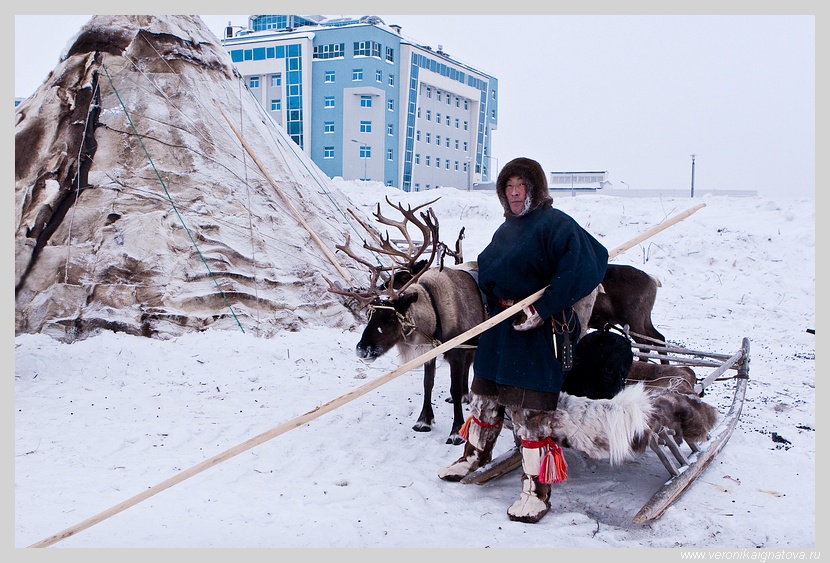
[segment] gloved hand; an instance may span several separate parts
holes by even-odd
[[[518,331],[526,331],[541,327],[544,321],[531,304],[522,309],[522,317],[513,322],[513,328]]]

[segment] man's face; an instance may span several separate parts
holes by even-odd
[[[513,214],[517,215],[523,210],[527,193],[527,188],[525,180],[518,176],[513,176],[508,179],[506,186],[505,193],[510,209]]]

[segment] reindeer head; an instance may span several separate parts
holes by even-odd
[[[410,291],[389,299],[379,296],[368,305],[368,322],[356,347],[356,353],[358,357],[367,362],[373,361],[384,354],[397,345],[407,342],[408,339],[417,328],[407,316],[410,306],[418,300],[419,292]]]
[[[418,210],[438,200],[433,200],[415,208],[393,205],[387,197],[386,202],[404,216],[403,221],[394,221],[382,215],[379,204],[375,216],[381,224],[397,227],[403,237],[406,248],[401,248],[393,242],[388,232],[385,236],[377,237],[365,224],[360,224],[376,239],[377,247],[364,242],[364,248],[392,258],[393,266],[378,266],[357,256],[350,248],[348,233],[345,244],[335,247],[369,269],[370,276],[368,287],[344,289],[327,280],[330,292],[348,297],[361,309],[368,308],[368,323],[356,348],[357,355],[364,360],[371,361],[384,354],[397,344],[404,341],[413,328],[407,318],[407,310],[418,298],[418,292],[408,291],[431,266],[438,252],[438,221],[432,209],[420,213],[420,220],[416,214]],[[421,232],[422,242],[415,243],[407,227],[411,223]],[[428,259],[421,258],[428,248],[430,252]]]

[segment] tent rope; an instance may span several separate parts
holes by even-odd
[[[256,251],[253,224],[250,188],[247,160],[243,150],[244,185],[246,189],[247,203],[248,223],[252,254],[251,258],[253,271],[253,287],[255,296],[257,321],[257,328],[261,323],[260,310],[260,297],[258,292],[259,286],[257,279],[258,268],[256,258]],[[180,112],[183,117],[192,122],[189,116],[178,107],[141,67],[131,60],[124,53],[124,56],[162,96],[170,105]],[[153,51],[161,62],[166,65],[170,72],[182,82],[181,76],[168,62],[146,35],[142,29],[139,34]],[[215,144],[202,133],[201,128],[195,127],[199,134],[208,144]],[[238,96],[241,98],[241,91]]]
[[[147,149],[143,142],[142,136],[138,131],[124,103],[119,94],[107,69],[106,65],[102,61],[101,65],[116,96],[134,133],[157,177],[172,207],[188,236],[197,253],[202,261],[227,306],[243,333],[245,332],[243,327],[227,298],[219,283],[200,250],[178,209],[163,179]]]
[[[259,328],[260,322],[260,308],[259,306],[260,300],[258,292],[258,285],[256,281],[257,266],[256,259],[256,251],[252,213],[251,211],[252,207],[250,189],[250,185],[248,177],[248,168],[246,151],[242,149],[242,153],[244,176],[244,183],[246,190],[247,200],[248,204],[247,207],[249,223],[249,228],[254,276],[255,283],[253,284],[257,306],[256,308],[257,314],[257,325]],[[238,93],[240,101],[240,129],[244,134],[244,121],[242,118],[242,104],[241,106],[242,92],[241,87],[238,87]]]

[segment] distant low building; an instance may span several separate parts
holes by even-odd
[[[603,188],[609,184],[608,179],[608,171],[554,171],[550,173],[550,190],[566,190],[595,191]]]

